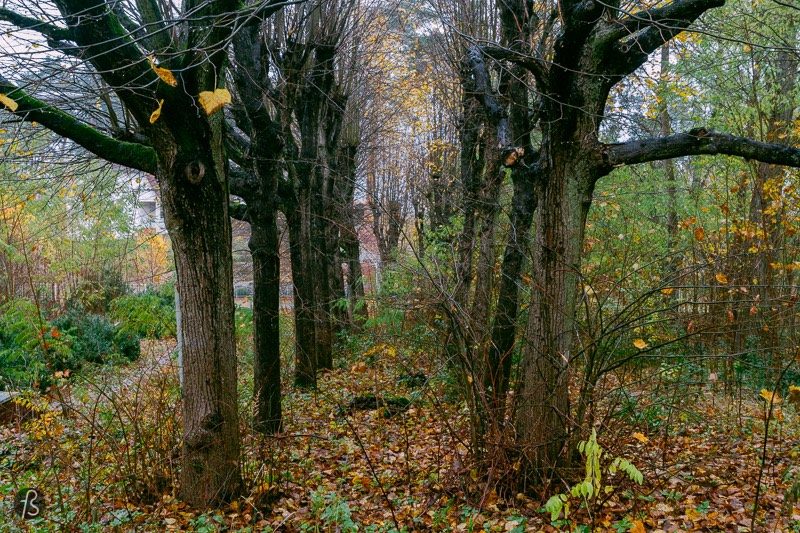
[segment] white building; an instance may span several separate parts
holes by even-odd
[[[144,229],[152,229],[160,233],[166,231],[161,203],[158,193],[158,186],[155,179],[152,175],[146,174],[141,177],[134,178],[132,184],[136,193],[136,197],[134,209],[134,227],[139,230]]]

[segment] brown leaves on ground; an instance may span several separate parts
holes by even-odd
[[[638,487],[613,476],[603,480],[615,489],[589,513],[574,501],[569,522],[551,524],[540,510],[544,500],[519,493],[502,498],[494,486],[487,487],[467,455],[468,413],[444,379],[423,379],[411,388],[404,376],[432,378],[445,370],[432,358],[383,343],[351,358],[343,368],[321,374],[318,391],[289,390],[285,400],[285,432],[276,436],[260,436],[243,426],[243,472],[248,484],[247,495],[224,508],[199,513],[176,499],[174,468],[180,448],[169,436],[179,434],[179,415],[155,412],[175,408],[167,393],[175,387],[175,368],[168,357],[169,347],[150,348],[139,363],[113,377],[98,376],[93,392],[79,393],[77,384],[65,401],[84,406],[83,414],[111,398],[125,417],[138,408],[147,419],[161,415],[160,429],[145,423],[136,428],[144,438],[138,451],[133,440],[121,448],[111,448],[113,423],[90,439],[85,419],[75,416],[62,420],[50,418],[31,427],[2,428],[3,445],[14,449],[14,467],[0,471],[0,487],[12,487],[33,473],[54,487],[53,471],[78,521],[92,519],[111,530],[115,517],[128,516],[116,530],[169,531],[300,531],[311,525],[322,531],[354,531],[348,527],[358,525],[358,531],[392,531],[396,524],[404,531],[561,531],[585,524],[595,531],[749,531],[763,439],[765,400],[756,393],[741,402],[704,389],[691,404],[694,413],[677,412],[659,427],[633,427],[613,418],[598,431],[600,444],[636,465],[644,473],[645,483]],[[785,407],[783,418],[772,417],[756,530],[787,530],[800,524],[800,509],[784,496],[800,472],[794,471],[800,445],[798,416],[794,405]],[[351,411],[347,406],[354,397],[410,398],[409,408],[390,412],[382,408]],[[91,506],[84,502],[87,450],[92,440],[93,482],[106,488],[91,492]],[[152,458],[132,470],[121,462],[145,455]],[[602,391],[602,407],[611,410],[608,391]],[[156,464],[164,470],[160,475],[144,476]],[[607,380],[610,387],[621,388],[620,379]],[[246,399],[242,400],[241,413],[251,412]],[[50,462],[42,462],[41,449],[46,449]],[[651,391],[636,391],[647,402]],[[139,474],[136,480],[121,474]]]

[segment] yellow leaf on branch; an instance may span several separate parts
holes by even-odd
[[[231,103],[231,94],[227,89],[219,88],[212,91],[204,91],[199,94],[198,99],[199,104],[203,108],[207,115],[212,115],[221,109],[226,105]]]
[[[18,103],[14,100],[3,93],[0,93],[0,102],[7,108],[14,113],[18,108]]]
[[[172,72],[168,69],[158,66],[155,62],[154,58],[151,55],[148,60],[152,69],[160,79],[169,85],[175,88],[178,84],[178,81]]]
[[[158,101],[158,105],[157,107],[151,114],[149,120],[150,124],[154,124],[160,117],[161,112],[164,101],[165,100],[161,99]]]

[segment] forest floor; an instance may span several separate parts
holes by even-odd
[[[495,485],[487,486],[467,455],[468,415],[445,371],[428,356],[381,343],[347,358],[348,363],[321,375],[317,393],[290,389],[284,402],[285,430],[277,437],[261,437],[244,428],[243,465],[247,496],[222,509],[198,513],[179,501],[173,489],[179,455],[179,421],[176,369],[167,356],[171,343],[146,343],[143,357],[131,367],[94,372],[91,377],[60,381],[59,393],[48,400],[26,399],[27,406],[42,415],[32,421],[0,429],[0,531],[42,531],[390,531],[397,526],[408,531],[648,531],[751,531],[757,480],[762,475],[755,531],[800,531],[800,506],[790,504],[786,495],[793,482],[799,479],[800,420],[794,406],[779,405],[764,448],[765,400],[751,391],[732,397],[703,386],[680,392],[668,411],[652,409],[657,404],[652,390],[628,390],[637,400],[637,417],[624,419],[617,394],[603,393],[605,413],[614,413],[598,431],[598,443],[637,466],[645,476],[642,486],[616,475],[602,480],[610,489],[587,506],[571,498],[572,515],[553,522],[542,509],[545,499],[517,494],[501,498]],[[36,487],[46,492],[43,516],[24,525],[12,512],[14,496],[21,487]],[[552,487],[547,496],[568,490],[563,485]],[[620,390],[620,378],[605,384]],[[375,397],[388,402],[371,409]],[[240,396],[247,397],[248,384],[245,379]],[[637,375],[637,383],[653,383]],[[243,413],[250,406],[242,399]]]

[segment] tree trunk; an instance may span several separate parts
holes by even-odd
[[[528,465],[528,473],[541,480],[549,478],[557,466],[568,438],[569,418],[568,372],[576,330],[575,309],[586,216],[590,205],[593,186],[592,172],[587,163],[592,157],[580,150],[564,149],[557,145],[551,153],[552,164],[541,192],[535,218],[536,229],[533,253],[532,290],[522,367],[522,386],[519,394],[516,425],[522,453]]]
[[[184,425],[183,440],[182,497],[191,504],[199,506],[215,505],[237,496],[242,488],[239,461],[240,442],[237,409],[237,369],[233,315],[234,311],[232,274],[231,228],[228,212],[228,192],[225,162],[220,144],[215,146],[188,144],[184,147],[171,145],[159,155],[159,182],[166,222],[173,245],[177,276],[176,284],[183,318],[179,334],[182,340],[183,412]]]
[[[314,321],[314,287],[309,275],[311,266],[309,239],[310,212],[307,198],[301,193],[294,203],[285,213],[289,230],[289,236],[294,299],[295,337],[295,385],[303,387],[316,387],[317,356],[316,349],[316,331]]]
[[[249,242],[253,263],[254,295],[253,299],[254,357],[254,395],[255,403],[254,428],[258,431],[271,434],[281,431],[281,411],[280,338],[279,326],[280,306],[280,275],[279,242],[277,223],[277,214],[274,205],[263,205],[257,203],[250,207],[251,235]]]
[[[504,421],[506,396],[509,389],[513,350],[515,344],[517,317],[519,309],[519,286],[526,246],[536,205],[536,197],[533,190],[534,185],[526,172],[514,172],[514,188],[509,233],[502,265],[499,291],[488,357],[489,361],[486,388],[491,392],[493,415],[499,421]]]
[[[356,160],[358,144],[354,142],[340,147],[337,166],[341,175],[338,181],[336,200],[340,203],[338,210],[340,218],[339,239],[339,244],[342,250],[342,262],[347,265],[346,290],[346,295],[348,299],[348,313],[350,317],[350,324],[358,328],[362,326],[367,317],[367,311],[363,301],[365,296],[360,259],[360,247],[356,225],[356,216],[354,204],[357,165]]]
[[[332,251],[328,250],[328,221],[325,216],[326,211],[325,206],[326,201],[324,191],[326,180],[322,169],[317,167],[312,185],[311,198],[311,232],[310,236],[311,254],[311,269],[305,272],[311,277],[314,293],[313,308],[316,332],[316,369],[332,369],[332,345],[331,300],[329,277],[329,264],[332,258]]]

